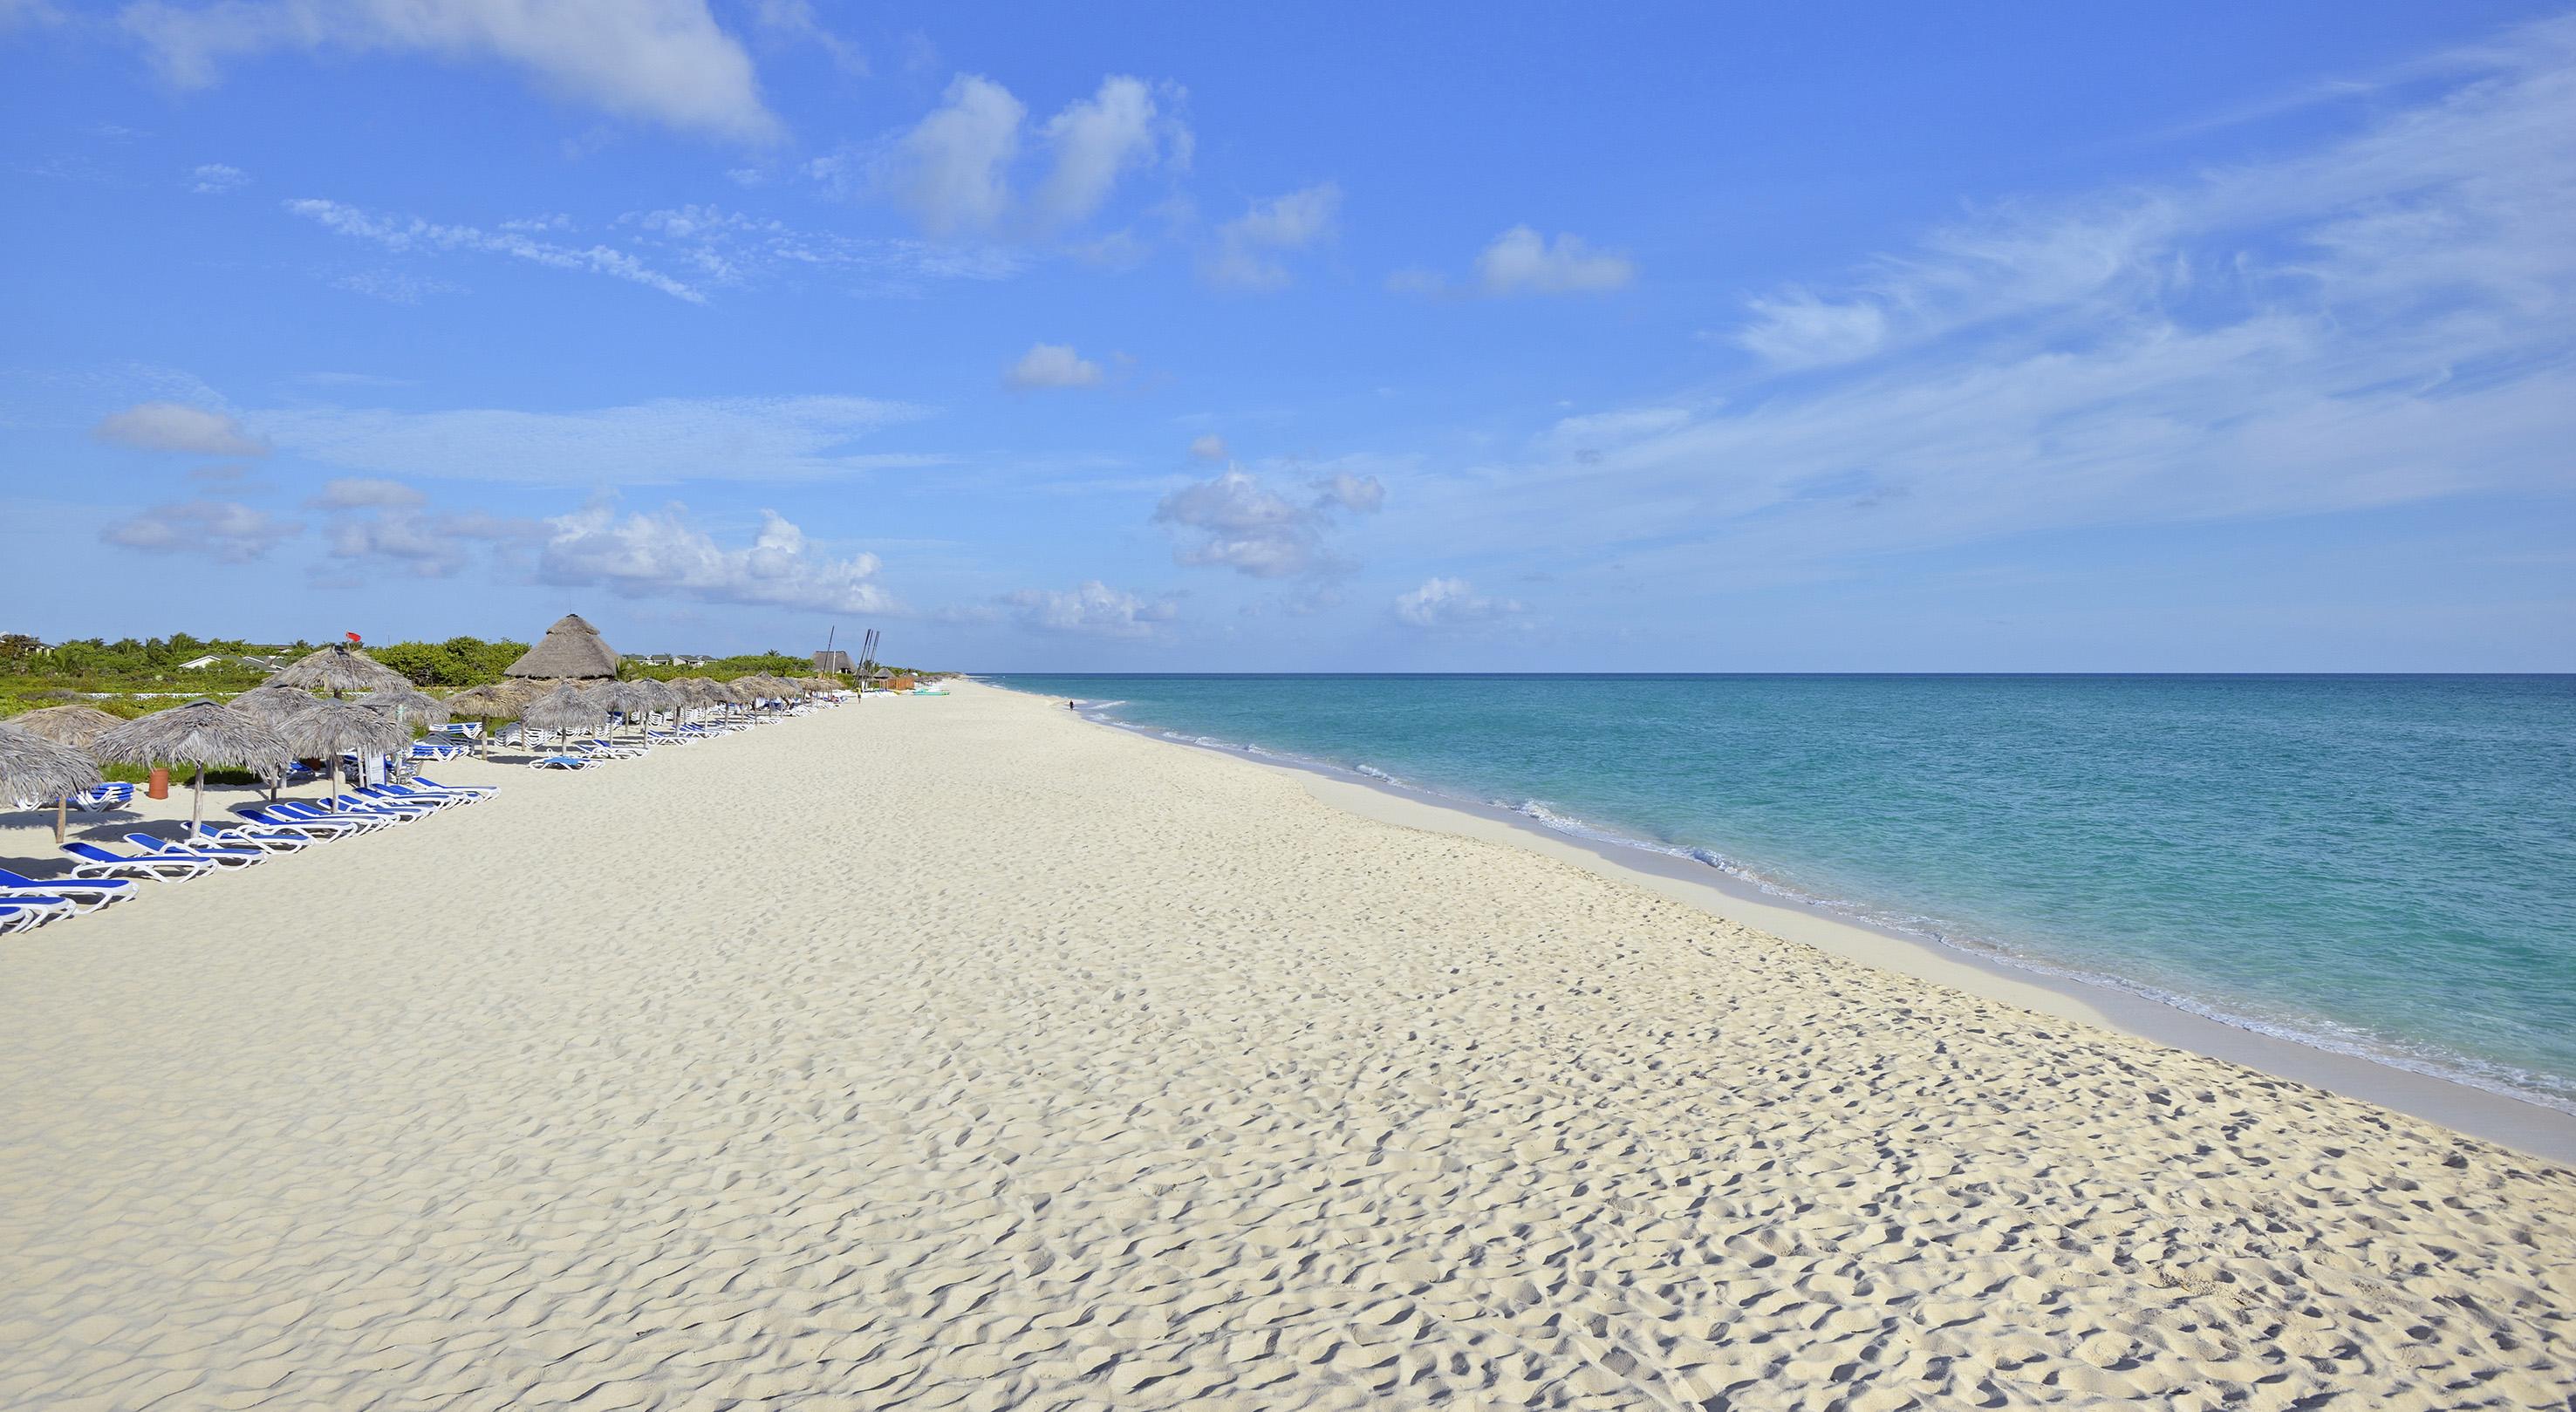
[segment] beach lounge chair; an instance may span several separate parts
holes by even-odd
[[[79,795],[72,796],[69,801],[70,807],[87,812],[102,812],[129,807],[136,787],[131,782],[111,782],[95,786]]]
[[[256,848],[275,853],[297,852],[321,840],[311,835],[288,830],[279,826],[244,820],[233,825],[221,826],[211,823],[201,826],[198,838],[214,846],[228,848]]]
[[[0,934],[30,931],[51,921],[75,914],[76,910],[68,900],[59,896],[20,894],[0,900]]]
[[[378,821],[362,821],[354,819],[302,818],[281,812],[272,812],[275,806],[241,810],[245,828],[257,828],[294,834],[315,841],[348,837],[384,826]]]
[[[210,860],[163,856],[131,857],[115,854],[95,845],[83,842],[71,842],[63,845],[63,850],[79,860],[72,869],[75,878],[123,876],[165,881],[183,881],[202,877],[214,871],[217,865]]]
[[[588,768],[593,762],[589,758],[567,754],[557,754],[537,758],[529,763],[531,769],[567,769],[576,770]]]
[[[297,801],[281,801],[252,816],[261,819],[317,825],[336,825],[346,830],[371,831],[387,827],[398,821],[389,816],[325,811]]]
[[[445,761],[454,759],[466,752],[462,744],[439,742],[427,739],[414,742],[409,751],[409,759],[416,761],[428,760]]]
[[[42,882],[0,868],[0,904],[30,899],[63,901],[77,911],[89,911],[138,895],[141,890],[132,881],[62,879],[51,882]]]
[[[474,802],[461,796],[420,794],[409,793],[393,784],[366,787],[353,791],[343,798],[354,797],[397,807],[424,808],[434,811],[455,807]]]
[[[488,799],[496,796],[500,791],[497,786],[451,786],[434,781],[425,776],[416,776],[406,784],[412,789],[465,795],[477,799]]]
[[[126,840],[145,854],[153,856],[203,859],[222,867],[245,867],[267,860],[268,854],[256,849],[213,846],[189,846],[141,832],[131,832],[125,835]]]
[[[336,809],[325,809],[316,811],[326,817],[348,816],[383,819],[395,823],[413,822],[437,811],[428,805],[398,806],[382,801],[363,798],[353,792],[344,792],[338,797]]]

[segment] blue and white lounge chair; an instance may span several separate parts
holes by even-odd
[[[344,795],[343,800],[415,810],[438,811],[474,802],[458,796],[433,796],[407,794],[391,784],[357,788]]]
[[[529,769],[563,769],[576,770],[589,768],[593,762],[585,757],[568,754],[555,754],[537,758],[529,763]]]
[[[214,871],[216,864],[209,860],[162,856],[132,857],[112,853],[95,845],[81,842],[63,844],[63,850],[79,860],[71,870],[76,878],[121,876],[166,881],[183,881],[202,877]]]
[[[138,895],[141,890],[131,881],[59,879],[51,882],[42,882],[0,868],[0,902],[14,902],[26,899],[60,899],[77,911],[89,911]]]
[[[224,848],[255,848],[274,853],[287,853],[299,851],[319,841],[313,836],[290,831],[275,825],[267,825],[245,819],[230,825],[203,824],[197,835],[199,841],[212,846]]]
[[[501,790],[496,786],[456,786],[446,785],[417,774],[404,786],[417,791],[439,792],[465,795],[478,799],[488,799],[496,796]]]
[[[367,832],[389,827],[397,821],[387,816],[325,811],[297,801],[281,801],[253,814],[255,818],[312,825],[336,826],[346,832]]]
[[[271,830],[304,838],[309,841],[320,841],[350,837],[382,826],[376,822],[351,819],[303,818],[277,811],[276,806],[261,806],[240,810],[244,828]]]
[[[48,922],[72,915],[78,910],[64,897],[30,894],[17,894],[0,901],[0,934],[30,931]]]
[[[136,787],[130,782],[103,783],[70,798],[70,807],[87,812],[102,812],[129,807]]]
[[[203,859],[222,867],[246,867],[266,860],[268,855],[260,850],[206,845],[190,846],[141,832],[130,832],[124,836],[128,842],[149,856]]]

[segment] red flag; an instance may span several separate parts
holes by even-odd
[[[349,643],[357,645],[362,643],[362,639],[360,634],[356,632],[347,632],[345,635]]]

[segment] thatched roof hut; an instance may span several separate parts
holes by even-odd
[[[9,718],[0,724],[67,746],[85,746],[99,733],[122,723],[121,718],[93,707],[77,705],[67,705],[42,708]]]
[[[412,684],[403,675],[381,665],[361,651],[345,644],[337,644],[320,649],[266,679],[262,685],[327,690],[336,694],[347,691],[368,691]]]
[[[517,678],[581,679],[614,679],[622,658],[601,639],[596,629],[577,614],[568,614],[549,627],[542,639],[505,670],[505,676]]]
[[[83,750],[18,727],[14,722],[0,722],[0,808],[23,802],[51,801],[55,808],[55,840],[59,846],[66,835],[67,799],[102,782],[98,764]]]
[[[272,727],[251,714],[205,699],[142,717],[99,733],[88,749],[100,762],[194,767],[192,833],[202,821],[203,776],[206,768],[247,768],[274,779],[294,752]]]

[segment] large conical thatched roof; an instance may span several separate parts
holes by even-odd
[[[65,746],[85,746],[99,733],[122,723],[120,718],[94,707],[67,705],[42,708],[9,718],[1,723]]]
[[[82,750],[18,728],[12,723],[0,723],[0,809],[18,801],[58,801],[88,789],[102,781],[97,762]]]
[[[591,679],[615,678],[621,658],[601,639],[596,629],[577,614],[567,614],[551,626],[539,642],[506,669],[505,676],[521,678]]]
[[[157,712],[103,731],[90,742],[89,750],[101,763],[158,764],[212,768],[246,768],[273,774],[293,753],[276,731],[253,715],[205,699],[185,705]]]
[[[364,691],[410,684],[409,679],[376,662],[361,651],[342,643],[320,649],[268,678],[262,685],[341,691]]]

